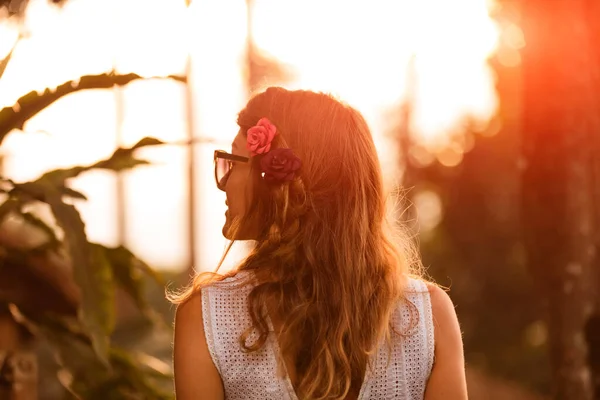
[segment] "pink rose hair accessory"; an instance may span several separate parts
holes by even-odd
[[[261,118],[256,125],[247,131],[247,148],[250,152],[251,156],[255,156],[260,154],[264,154],[270,151],[272,142],[277,133],[276,127],[266,118]]]
[[[277,148],[271,149],[273,140],[277,133],[276,127],[266,118],[261,118],[258,123],[247,131],[247,147],[252,157],[261,156],[259,161],[261,174],[265,181],[271,183],[282,183],[292,181],[295,177],[297,172],[301,166],[301,160],[288,148]]]
[[[273,183],[280,183],[289,182],[293,180],[301,166],[301,160],[288,148],[276,148],[265,154],[260,161],[260,168],[263,173],[263,178],[266,182]]]

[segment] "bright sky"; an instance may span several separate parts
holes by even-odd
[[[415,93],[411,129],[424,143],[442,145],[468,115],[485,124],[497,109],[493,76],[485,61],[495,51],[499,38],[498,28],[489,17],[486,0],[303,0],[255,0],[253,32],[257,45],[268,54],[293,68],[294,80],[285,86],[332,92],[364,113],[372,128],[389,183],[398,171],[395,145],[389,136],[390,122],[383,117],[399,107],[405,97],[409,61],[414,57]],[[31,0],[25,23],[30,38],[21,40],[0,84],[0,107],[11,106],[26,92],[54,86],[82,75],[101,73],[116,67],[120,72],[154,76],[183,73],[188,51],[192,58],[192,78],[195,136],[214,139],[219,143],[198,146],[198,251],[202,258],[198,269],[213,269],[221,255],[225,242],[220,233],[225,211],[224,196],[213,185],[212,152],[215,147],[227,148],[237,130],[234,118],[245,101],[243,62],[246,39],[246,5],[244,0],[196,0],[188,10],[183,0],[166,7],[163,0],[71,0],[60,10],[46,4],[46,0]],[[131,84],[119,92],[109,90],[81,92],[62,99],[32,119],[25,127],[26,133],[16,132],[8,137],[2,149],[5,158],[5,174],[17,180],[31,179],[51,168],[91,163],[113,152],[119,125],[125,146],[147,135],[170,141],[185,138],[187,126],[184,86],[167,80],[147,80]],[[140,169],[127,176],[127,245],[153,265],[164,268],[181,268],[188,264],[186,160],[184,148],[158,148],[144,153],[158,164]],[[78,178],[73,185],[88,195],[89,202],[79,204],[91,240],[116,245],[115,180],[110,174],[97,172]],[[15,25],[0,24],[0,57],[6,54],[16,39]],[[117,112],[118,98],[123,107]]]

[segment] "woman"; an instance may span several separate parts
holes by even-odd
[[[325,94],[270,88],[252,98],[237,118],[240,129],[232,145],[232,153],[215,152],[217,186],[226,193],[228,209],[223,234],[230,240],[256,240],[256,246],[235,272],[218,278],[200,275],[189,289],[173,299],[178,305],[175,321],[174,362],[177,399],[390,399],[462,400],[467,398],[461,335],[454,308],[447,294],[436,286],[410,276],[416,264],[407,241],[390,241],[385,230],[385,202],[380,167],[372,137],[365,121],[357,111]]]

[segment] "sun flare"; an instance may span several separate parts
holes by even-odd
[[[445,145],[448,132],[453,133],[468,115],[484,125],[497,110],[493,75],[486,62],[498,46],[499,30],[488,14],[487,0],[404,0],[400,1],[286,0],[253,0],[251,9],[253,39],[261,50],[291,69],[293,79],[285,84],[288,88],[304,88],[330,92],[362,111],[373,130],[388,182],[393,182],[399,163],[389,115],[408,99],[412,102],[411,131],[419,141],[432,145]],[[161,0],[115,0],[109,1],[71,0],[60,10],[41,0],[30,0],[23,28],[30,36],[20,39],[0,84],[0,107],[12,107],[24,93],[58,85],[81,76],[114,70],[150,77],[184,73],[187,56],[191,56],[192,122],[195,136],[213,141],[197,147],[198,188],[197,249],[202,258],[198,269],[214,269],[225,243],[219,235],[225,209],[222,195],[213,185],[211,155],[214,147],[227,147],[236,132],[235,115],[245,102],[244,59],[247,29],[247,3],[243,0],[220,1],[172,2],[167,8]],[[17,181],[30,179],[49,169],[90,163],[109,155],[117,144],[130,145],[146,135],[169,141],[184,139],[190,122],[186,113],[186,91],[181,83],[156,79],[135,82],[120,90],[98,90],[76,93],[53,104],[26,124],[25,133],[13,132],[3,144],[4,173]],[[181,268],[189,263],[186,227],[188,220],[187,159],[183,148],[168,147],[143,154],[157,164],[126,175],[126,244],[158,268]],[[102,173],[93,173],[77,179],[74,186],[88,195],[89,202],[79,205],[91,240],[116,245],[117,235],[115,177]],[[19,36],[15,24],[0,23],[0,57],[6,55]],[[415,77],[411,85],[406,85],[408,76]]]

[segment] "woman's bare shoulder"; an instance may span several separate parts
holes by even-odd
[[[435,356],[433,369],[428,382],[425,398],[427,400],[450,399],[467,399],[462,336],[458,319],[454,305],[447,291],[433,283],[426,283],[430,296],[434,328],[435,348],[434,352]]]
[[[446,313],[450,311],[454,312],[454,305],[449,295],[447,290],[436,284],[432,282],[424,282],[427,288],[431,299],[432,307],[443,313]]]
[[[191,296],[177,306],[175,320],[174,351],[174,370],[177,399],[193,399],[200,393],[204,393],[206,399],[223,399],[223,389],[220,377],[210,355],[204,332],[202,303],[200,291],[195,291]]]

